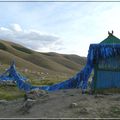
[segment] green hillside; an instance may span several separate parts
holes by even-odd
[[[48,53],[38,52],[31,50],[25,47],[18,44],[6,41],[0,40],[0,62],[1,66],[0,72],[3,72],[10,64],[12,60],[15,60],[16,62],[17,69],[33,83],[38,85],[39,84],[52,84],[55,82],[62,81],[60,80],[65,80],[74,75],[77,71],[81,70],[84,65],[85,65],[86,59],[85,57],[81,57],[77,55],[72,55],[60,54],[52,52]],[[45,80],[47,81],[42,81]]]
[[[43,72],[52,72],[69,73],[75,73],[73,72],[80,70],[84,65],[86,60],[87,59],[76,55],[69,55],[54,53],[42,53],[31,50],[22,46],[18,44],[1,40],[0,41],[0,62],[3,64],[10,64],[10,63],[14,58],[16,61],[16,63],[19,68],[27,68],[31,70],[35,70]]]
[[[72,55],[60,54],[52,52],[47,53],[39,52],[34,51],[27,48],[18,44],[6,41],[0,40],[0,74],[6,70],[9,66],[11,64],[12,60],[15,60],[17,68],[18,71],[24,76],[28,78],[28,82],[29,82],[34,85],[52,85],[52,84],[66,80],[77,73],[79,71],[82,69],[86,62],[86,58],[85,57],[81,57],[77,55]],[[24,93],[24,92],[19,91],[17,87],[15,86],[4,86],[0,85],[0,98],[3,99],[12,99],[16,98],[23,97]]]

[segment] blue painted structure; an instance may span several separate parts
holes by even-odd
[[[99,89],[104,88],[102,89],[111,88],[120,88],[120,72],[119,71],[113,72],[115,71],[105,71],[101,70],[103,71],[98,71],[97,76],[96,89]]]
[[[96,62],[98,63],[94,63],[94,75],[92,83],[92,89],[97,90],[95,89],[99,89],[120,88],[120,60],[119,49],[117,48],[120,44],[120,39],[114,36],[112,35],[114,34],[109,33],[109,36],[99,44],[102,44],[107,46],[105,47],[110,46],[111,46],[112,49],[113,47],[113,51],[111,53],[111,55],[107,57],[107,56],[104,58],[99,57],[98,61]],[[105,49],[104,53],[101,53],[104,55],[106,51],[110,50]],[[114,51],[114,54],[112,54],[113,53]]]

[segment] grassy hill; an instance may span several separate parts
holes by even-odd
[[[81,57],[77,55],[58,54],[58,53],[51,52],[47,53],[39,52],[34,51],[23,46],[15,43],[2,40],[0,40],[0,62],[2,65],[0,71],[1,72],[3,72],[6,67],[8,67],[9,64],[10,66],[11,61],[14,60],[16,61],[16,65],[19,71],[23,73],[22,74],[26,76],[30,79],[32,83],[39,84],[41,84],[41,80],[45,80],[44,79],[47,81],[51,80],[57,82],[55,81],[59,81],[67,79],[75,74],[76,74],[76,72],[82,69],[86,62],[86,58],[85,57]],[[53,84],[51,82],[48,84]]]
[[[72,55],[60,54],[52,52],[47,53],[39,52],[34,51],[18,44],[2,40],[0,40],[0,74],[5,71],[6,68],[8,68],[12,61],[13,60],[17,61],[16,62],[17,69],[23,76],[27,77],[30,83],[36,85],[50,85],[58,82],[63,81],[67,79],[76,74],[76,72],[82,69],[86,62],[86,58],[85,57],[81,57],[77,55]],[[17,87],[16,89],[16,86],[1,86],[0,84],[0,98],[5,99],[12,99],[16,98],[21,97],[24,95],[24,92],[19,91]]]
[[[15,60],[18,67],[21,68],[27,68],[31,70],[36,70],[38,71],[51,73],[52,72],[69,73],[73,73],[79,70],[85,65],[86,59],[86,58],[75,55],[68,55],[55,53],[49,52],[51,53],[43,53],[34,51],[24,47],[18,44],[1,40],[0,41],[0,62],[3,64],[10,64],[10,63],[13,59]]]

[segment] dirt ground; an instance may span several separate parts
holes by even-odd
[[[71,89],[69,90],[61,90],[53,92],[47,93],[47,94],[40,97],[36,101],[32,100],[29,100],[29,102],[27,102],[22,99],[11,101],[0,101],[0,118],[120,118],[120,94],[97,95],[81,94],[81,90],[77,89]]]

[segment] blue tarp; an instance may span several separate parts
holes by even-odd
[[[49,91],[53,91],[61,89],[66,89],[77,88],[81,88],[83,90],[87,88],[87,85],[88,79],[92,71],[94,64],[98,64],[99,59],[105,59],[110,57],[114,57],[115,56],[120,55],[120,45],[118,44],[91,44],[89,48],[87,59],[87,62],[85,67],[79,72],[74,76],[71,78],[65,81],[55,84],[48,86],[33,86],[30,84],[24,81],[20,74],[16,71],[15,64],[11,65],[11,66],[8,70],[12,76],[16,81],[18,88],[26,91],[29,91],[36,88],[45,90]]]

